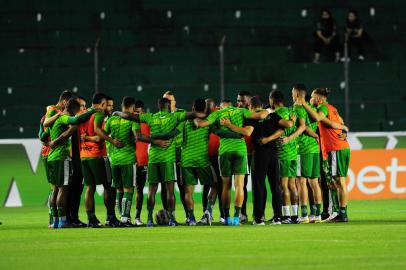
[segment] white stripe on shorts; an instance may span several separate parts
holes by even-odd
[[[331,170],[332,176],[337,176],[337,172],[338,170],[337,165],[338,167],[337,160],[337,155],[336,151],[332,151],[331,153],[330,151],[331,166]]]
[[[69,185],[70,173],[70,167],[69,165],[70,161],[69,159],[65,159],[64,162],[64,182],[63,184],[64,186]]]
[[[223,176],[222,173],[221,167],[220,156],[218,156],[218,163],[220,175],[222,177]]]
[[[299,177],[301,176],[301,159],[300,155],[297,155],[297,171],[296,176]]]
[[[137,171],[137,167],[134,163],[133,168],[133,186],[136,186],[136,177]]]
[[[173,180],[177,181],[178,179],[176,167],[176,162],[173,163],[174,169],[175,179]]]

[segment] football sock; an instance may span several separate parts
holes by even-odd
[[[117,211],[121,214],[122,212],[122,201],[124,193],[117,192],[116,195],[115,203]]]
[[[307,205],[301,205],[301,216],[303,217],[307,217],[308,215],[307,209]]]
[[[321,214],[321,204],[315,204],[316,210],[315,214],[316,216],[320,216]]]
[[[311,206],[311,215],[314,216],[316,215],[316,205],[314,204],[312,205]]]
[[[225,218],[226,218],[230,217],[229,210],[231,209],[227,208],[223,208],[224,219]]]
[[[186,211],[188,211],[188,218],[193,219],[195,219],[194,213],[194,209],[190,209]]]
[[[298,216],[298,205],[292,205],[292,210],[291,215],[294,216]]]
[[[339,210],[339,206],[338,193],[337,189],[331,189],[330,192],[331,192],[332,204],[332,211],[334,212],[338,212]]]
[[[124,194],[122,202],[122,208],[121,221],[123,222],[127,222],[130,218],[131,206],[132,204],[133,192],[124,192]]]
[[[95,220],[96,218],[94,211],[86,211],[88,217],[88,221],[91,222]]]
[[[57,208],[59,219],[59,221],[66,222],[66,213],[64,208],[60,207]]]
[[[347,207],[340,207],[339,210],[339,215],[342,217],[347,217]]]
[[[58,220],[59,220],[58,217],[58,212],[56,207],[52,207],[51,209],[53,217],[53,224],[57,224]]]
[[[234,217],[240,217],[241,211],[241,207],[239,207],[235,206],[234,209],[235,207],[234,212]]]
[[[53,190],[51,190],[48,197],[48,204],[47,202],[49,217],[49,223],[50,225],[53,224],[53,214],[52,207],[50,203],[51,197],[53,192],[51,191]]]
[[[151,220],[152,222],[153,218],[153,209],[155,208],[150,208],[146,209],[148,210],[148,220]]]
[[[288,205],[284,206],[282,206],[282,213],[283,217],[289,217],[291,216],[290,211],[290,206]]]

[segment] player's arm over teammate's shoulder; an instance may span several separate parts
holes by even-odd
[[[77,126],[73,126],[75,125],[71,126],[59,136],[54,140],[49,143],[49,146],[52,148],[54,148],[59,145],[63,142],[64,142],[70,137],[77,131]]]
[[[264,145],[272,141],[276,140],[281,137],[284,131],[284,129],[278,129],[278,130],[274,132],[274,133],[267,137],[262,137],[259,139],[259,143],[263,145]]]
[[[238,139],[243,137],[243,135],[239,133],[233,131],[220,129],[216,127],[211,127],[210,130],[210,132],[220,137],[221,138],[236,138]]]
[[[335,129],[339,129],[348,131],[348,127],[340,123],[337,123],[332,121],[327,118],[328,114],[328,107],[323,104],[322,104],[318,106],[316,111],[312,109],[312,107],[303,99],[304,100],[300,100],[300,102],[309,114],[315,121],[320,122],[321,122],[331,128]]]
[[[46,128],[52,126],[53,123],[58,119],[61,114],[61,112],[59,112],[55,109],[51,109],[53,110],[48,111],[42,125]]]
[[[109,142],[119,148],[121,148],[124,146],[122,142],[120,140],[112,138],[112,137],[107,134],[106,133],[102,128],[102,126],[104,119],[104,112],[97,112],[94,119],[94,132],[95,132],[97,136],[99,136],[101,140],[104,140]]]
[[[230,130],[245,136],[250,136],[252,133],[254,129],[254,127],[250,125],[246,125],[242,127],[237,126],[231,123],[232,122],[228,119],[225,118],[220,120],[220,124],[230,129]]]
[[[92,115],[93,114],[97,112],[97,110],[92,108],[88,110],[88,111],[81,114],[79,114],[75,116],[70,116],[67,118],[65,123],[71,125],[75,125],[83,123],[87,121]]]

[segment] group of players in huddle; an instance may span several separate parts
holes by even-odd
[[[236,107],[228,100],[223,100],[218,107],[212,99],[195,99],[190,113],[177,108],[174,94],[168,90],[158,101],[158,113],[146,113],[143,102],[129,96],[123,98],[120,111],[113,112],[113,99],[101,93],[93,95],[91,107],[87,108],[85,99],[66,90],[62,93],[57,104],[49,106],[41,121],[39,135],[43,145],[42,155],[51,189],[49,196],[49,228],[86,227],[102,227],[101,221],[96,217],[94,196],[97,185],[104,185],[104,203],[107,212],[105,226],[118,227],[142,226],[141,215],[143,200],[143,190],[148,180],[148,193],[147,204],[148,218],[146,226],[152,227],[156,193],[160,184],[163,208],[168,217],[168,226],[178,226],[175,216],[175,181],[178,186],[180,197],[186,216],[186,224],[192,226],[198,223],[212,225],[214,204],[218,201],[220,212],[220,222],[225,225],[238,225],[249,222],[246,208],[248,177],[251,173],[253,208],[253,225],[265,225],[266,189],[265,181],[268,180],[272,194],[272,206],[274,215],[269,224],[285,224],[335,222],[348,222],[347,211],[348,196],[345,183],[349,164],[350,151],[346,136],[348,129],[344,124],[335,107],[326,102],[330,89],[318,88],[312,91],[310,101],[306,101],[306,87],[302,84],[295,84],[291,90],[293,107],[284,107],[284,96],[278,89],[269,94],[269,103],[263,104],[258,96],[253,96],[247,91],[239,92]],[[193,195],[194,187],[199,181],[203,188],[203,216],[199,221],[195,218]],[[85,185],[85,207],[88,218],[87,224],[80,221],[78,215],[81,195]],[[136,207],[134,224],[131,220],[131,209],[135,191]],[[230,216],[231,192],[234,183],[234,213]],[[116,218],[116,210],[121,218]]]

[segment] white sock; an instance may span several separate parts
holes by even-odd
[[[282,206],[282,214],[283,216],[287,216],[290,217],[290,206],[288,205],[286,206]]]
[[[293,205],[291,206],[292,208],[292,216],[298,216],[298,205]]]

